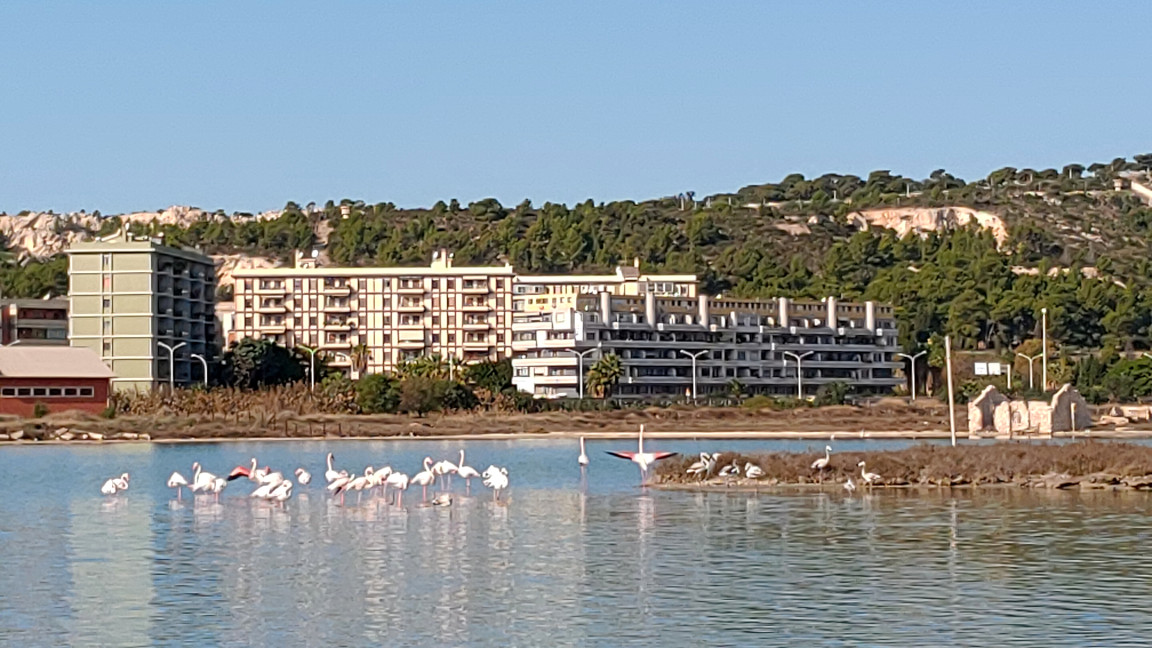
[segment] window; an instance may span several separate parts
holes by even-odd
[[[22,387],[17,389],[17,395],[26,397],[27,396],[31,396],[32,391],[31,388]]]
[[[62,389],[57,387],[48,388],[48,397],[58,397],[62,396]]]
[[[530,374],[528,368],[516,368],[516,376],[521,377],[528,377]]]
[[[110,297],[106,297],[102,299],[102,307],[104,312],[110,311],[112,305],[112,301]]]
[[[0,396],[8,397],[12,397],[16,395],[16,388],[4,388],[0,390]]]
[[[433,279],[432,282],[432,289],[434,290],[438,290],[439,288],[439,280],[437,279]]]
[[[449,333],[448,336],[448,342],[451,343],[455,343],[455,337],[456,337],[454,333]]]
[[[435,333],[433,334],[432,335],[432,343],[435,344],[439,344],[440,340],[440,335]]]
[[[32,390],[32,395],[38,397],[47,396],[47,388],[39,387],[33,387]]]
[[[295,292],[299,292],[302,291],[302,280],[300,279],[295,279],[293,283],[293,287]]]
[[[78,390],[74,387],[66,387],[63,391],[65,397],[76,397]]]
[[[79,390],[79,395],[82,397],[91,397],[95,394],[93,388],[89,387],[80,387]]]
[[[103,349],[103,354],[106,356],[112,356],[112,340],[105,340],[102,345]]]
[[[455,283],[454,279],[447,279],[447,289],[452,290],[455,288]]]

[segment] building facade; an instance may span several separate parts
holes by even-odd
[[[98,240],[74,244],[68,251],[69,261],[70,306],[69,339],[72,346],[88,348],[98,354],[114,373],[113,387],[118,390],[149,390],[172,380],[179,387],[203,381],[202,366],[193,353],[211,362],[216,357],[215,272],[212,259],[196,250],[166,246],[161,239],[131,236],[124,231]],[[173,368],[168,350],[163,345],[175,348]]]
[[[840,303],[832,297],[821,302],[719,298],[658,295],[650,291],[642,295],[574,294],[559,296],[544,294],[518,296],[513,323],[513,383],[522,391],[541,398],[579,397],[583,375],[605,353],[619,356],[624,372],[612,395],[621,398],[679,398],[692,395],[694,385],[698,397],[729,392],[732,381],[738,381],[745,393],[796,396],[800,387],[807,398],[824,385],[842,381],[861,393],[887,393],[904,381],[897,374],[897,332],[891,307],[872,303]]]
[[[20,345],[0,347],[0,413],[22,416],[33,416],[38,403],[49,412],[76,410],[99,413],[107,407],[113,373],[94,352],[84,348]]]
[[[695,294],[694,275],[642,275],[636,267],[619,268],[611,275],[518,276],[511,266],[455,266],[451,253],[440,249],[427,267],[332,268],[319,266],[313,258],[297,254],[294,267],[235,270],[235,314],[230,339],[265,338],[285,346],[323,349],[330,365],[347,370],[352,377],[392,370],[401,362],[433,354],[466,363],[512,356],[513,297],[532,294],[569,295],[600,289],[619,294],[639,294],[658,287],[669,294]]]
[[[4,345],[50,345],[63,346],[68,344],[68,317],[69,301],[65,298],[53,299],[17,299],[0,301],[0,341]]]

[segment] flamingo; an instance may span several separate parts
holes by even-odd
[[[470,481],[472,478],[481,477],[480,473],[473,467],[465,465],[465,453],[462,448],[460,451],[460,458],[457,470],[457,475],[466,480],[466,490],[470,490]]]
[[[857,487],[855,483],[851,477],[849,477],[843,487],[847,492],[851,494],[855,491]]]
[[[482,474],[484,478],[484,485],[492,489],[494,496],[494,501],[498,500],[500,491],[507,487],[509,483],[508,473],[506,468],[498,468],[491,464]]]
[[[325,473],[325,479],[330,484],[338,478],[342,476],[347,476],[346,471],[335,471],[333,468],[333,463],[334,457],[331,452],[327,454],[327,469]]]
[[[269,484],[275,486],[286,480],[281,472],[268,472],[268,468],[264,468],[263,471],[258,471],[253,473],[253,479],[262,485]]]
[[[431,503],[434,506],[450,506],[452,503],[452,497],[450,493],[443,493],[434,497]]]
[[[310,473],[300,466],[294,473],[297,478],[297,481],[302,485],[306,485],[310,483],[311,477]]]
[[[427,501],[427,486],[431,484],[435,481],[435,475],[430,466],[432,462],[431,457],[425,457],[423,464],[424,470],[418,473],[411,478],[410,483],[414,485],[420,485],[423,489],[423,501]]]
[[[830,460],[831,447],[826,445],[825,449],[826,453],[825,457],[815,460],[811,465],[811,469],[819,470],[821,471],[828,467]]]
[[[374,485],[373,476],[374,470],[372,466],[367,466],[363,475],[355,477],[349,480],[336,490],[341,496],[341,505],[344,501],[344,495],[349,490],[354,490],[358,492],[358,502],[360,501],[361,493],[365,488],[370,487]]]
[[[589,465],[589,459],[585,451],[585,437],[581,436],[579,440],[580,442],[580,453],[577,459],[578,465],[585,467]]]
[[[281,484],[273,484],[267,483],[261,485],[254,490],[250,495],[251,498],[265,499],[269,499],[272,493]]]
[[[740,476],[740,468],[737,464],[735,459],[733,459],[733,463],[725,466],[720,470],[719,475],[721,477]]]
[[[234,467],[227,477],[227,481],[232,481],[241,478],[245,478],[256,481],[257,464],[258,465],[257,459],[253,456],[250,466],[244,466],[238,465]]]
[[[744,465],[744,474],[747,479],[759,479],[765,475],[764,471],[758,466],[749,462]]]
[[[327,487],[330,492],[334,494],[337,493],[341,493],[341,504],[343,504],[344,497],[343,494],[343,490],[347,484],[351,482],[354,478],[348,475],[343,475],[335,478]]]
[[[861,461],[857,464],[861,469],[861,475],[862,479],[868,486],[872,486],[874,482],[878,481],[882,478],[878,474],[866,471],[865,465],[865,461]]]
[[[279,502],[281,505],[291,497],[293,484],[290,480],[284,480],[278,484],[276,488],[270,495],[269,499]]]
[[[128,488],[129,477],[128,473],[124,473],[119,477],[106,480],[101,487],[101,493],[107,495],[114,495]]]
[[[433,474],[440,477],[441,487],[443,489],[446,477],[458,471],[458,466],[447,460],[443,460],[435,463],[432,467]]]
[[[659,460],[674,456],[678,453],[672,452],[645,452],[643,443],[644,425],[641,423],[638,438],[638,452],[606,451],[611,455],[629,460],[635,463],[640,467],[642,479],[646,478],[648,467]]]
[[[402,498],[403,492],[407,490],[410,481],[408,475],[397,472],[393,472],[385,479],[385,489],[390,486],[397,490],[397,505],[399,506],[402,502]]]
[[[176,489],[178,494],[178,499],[181,499],[182,493],[182,487],[185,487],[189,485],[185,477],[178,472],[173,472],[166,483],[167,487]]]
[[[216,475],[203,470],[199,462],[195,462],[192,467],[193,473],[193,480],[190,489],[193,493],[202,491],[207,492],[214,492],[214,483],[217,478]]]

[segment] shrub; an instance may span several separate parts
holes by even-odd
[[[742,403],[742,407],[755,410],[762,409],[775,409],[776,402],[770,397],[762,394],[758,394],[749,398]]]
[[[34,404],[33,413],[33,418],[41,418],[49,413],[49,409],[47,405],[42,402],[38,402]]]
[[[100,414],[101,417],[107,419],[114,419],[117,414],[117,409],[115,405],[108,405]]]

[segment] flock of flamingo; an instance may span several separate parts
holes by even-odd
[[[392,490],[394,504],[401,506],[404,492],[411,486],[421,486],[424,502],[428,503],[428,486],[439,482],[442,492],[430,500],[433,506],[447,506],[452,504],[452,494],[446,490],[453,475],[465,480],[466,488],[470,493],[471,480],[478,477],[493,493],[493,498],[498,500],[501,493],[510,483],[507,469],[492,465],[482,472],[464,463],[465,453],[461,448],[458,463],[446,460],[434,462],[429,456],[424,459],[421,471],[410,476],[386,466],[378,469],[369,466],[360,474],[334,469],[334,454],[327,453],[325,477],[329,493],[339,497],[342,505],[348,491],[356,491],[358,501],[366,492],[370,494],[378,489],[382,497],[388,497],[388,489]],[[179,472],[173,472],[165,485],[177,491],[177,499],[181,499],[184,488],[194,493],[212,494],[218,499],[220,493],[233,481],[244,479],[256,484],[249,497],[283,504],[292,497],[294,482],[279,471],[274,471],[268,467],[259,468],[258,459],[252,458],[249,465],[238,465],[224,478],[203,469],[199,462],[193,463],[191,481]],[[115,495],[128,489],[130,476],[126,472],[120,476],[106,480],[100,489],[104,495]],[[293,474],[298,484],[306,487],[311,481],[313,476],[301,466]]]
[[[740,477],[742,473],[745,478],[755,480],[760,479],[766,475],[760,467],[747,461],[743,467],[738,465],[738,461],[734,458],[732,463],[716,469],[721,457],[721,453],[713,453],[701,452],[699,460],[693,463],[687,468],[686,473],[704,480],[710,479],[713,475],[725,478]],[[861,471],[861,482],[870,487],[881,480],[880,474],[867,471],[865,461],[860,461],[857,465]],[[825,450],[825,456],[817,459],[809,467],[822,475],[824,470],[830,465],[832,448],[826,445]],[[842,487],[850,493],[856,491],[857,485],[850,476]]]
[[[428,503],[428,487],[439,483],[441,491],[430,503],[435,506],[451,506],[450,481],[453,475],[465,480],[466,492],[470,492],[472,478],[480,478],[484,486],[492,490],[494,500],[499,500],[500,494],[510,483],[507,469],[491,465],[481,473],[465,463],[465,451],[460,449],[458,464],[448,460],[435,461],[425,456],[421,470],[411,476],[386,466],[378,469],[369,466],[360,474],[334,469],[334,454],[327,453],[325,477],[328,492],[340,497],[341,505],[349,491],[356,491],[358,503],[365,493],[371,494],[379,489],[380,496],[386,499],[390,488],[393,494],[392,504],[401,506],[403,495],[411,485],[421,487],[424,503]],[[189,482],[180,472],[173,472],[166,485],[177,490],[177,499],[182,498],[182,489],[187,488],[194,493],[206,493],[218,496],[230,482],[242,478],[257,484],[249,497],[282,503],[292,497],[294,483],[282,473],[266,467],[258,468],[258,459],[252,458],[247,466],[237,466],[224,478],[203,470],[198,462],[192,464],[193,477]],[[742,477],[755,480],[765,477],[763,468],[749,462],[740,467],[736,460],[717,469],[722,453],[700,452],[700,459],[687,467],[687,474],[706,480],[716,476],[724,478]],[[637,451],[606,451],[611,455],[631,461],[639,466],[642,480],[646,480],[649,468],[658,461],[674,456],[674,452],[644,451],[644,425],[639,428]],[[115,495],[128,489],[130,476],[127,472],[104,482],[100,491],[106,495]],[[879,474],[867,471],[864,461],[859,461],[861,483],[870,486],[882,479]],[[832,448],[826,445],[825,456],[814,461],[810,468],[821,473],[830,465]],[[580,451],[576,461],[583,471],[590,463],[585,450],[585,438],[580,436]],[[309,484],[312,476],[301,466],[293,473],[301,487]],[[856,484],[850,476],[843,487],[849,492],[856,491]]]

